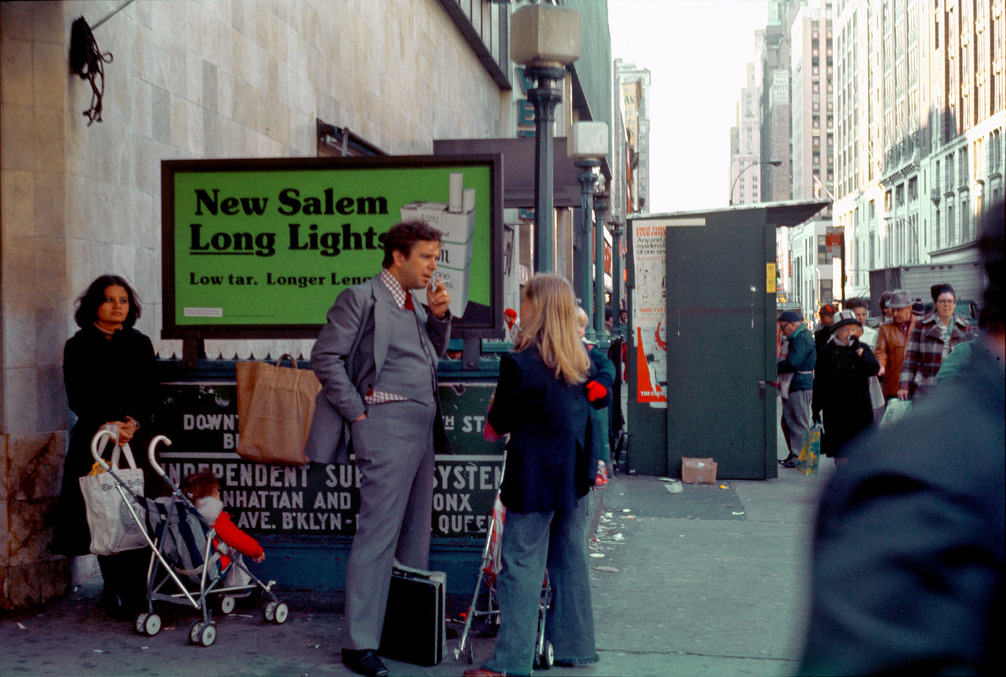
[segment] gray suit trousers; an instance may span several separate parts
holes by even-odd
[[[434,461],[432,429],[436,407],[409,400],[367,406],[367,419],[352,423],[351,433],[358,467],[362,476],[360,491],[361,502],[356,531],[347,566],[345,624],[343,647],[351,649],[378,649],[387,602],[391,573],[395,559],[407,566],[424,569],[428,567],[431,526]]]

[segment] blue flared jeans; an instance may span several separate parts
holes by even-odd
[[[524,513],[508,510],[505,516],[501,550],[502,564],[496,587],[501,623],[495,646],[494,656],[482,667],[509,675],[530,675],[533,665],[542,586],[547,566],[551,588],[551,603],[546,616],[546,639],[553,644],[556,664],[577,665],[597,662],[586,543],[587,499],[585,495],[570,510]]]

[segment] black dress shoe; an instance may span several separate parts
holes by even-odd
[[[388,677],[389,671],[377,655],[375,651],[370,649],[358,650],[343,648],[341,653],[344,665],[356,673],[370,677]]]
[[[787,468],[796,468],[796,457],[789,457],[783,460],[779,460],[778,462],[782,467]]]

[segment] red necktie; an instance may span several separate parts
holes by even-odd
[[[414,304],[413,300],[412,295],[409,291],[406,291],[406,296],[405,301],[403,306],[405,310],[414,311]]]

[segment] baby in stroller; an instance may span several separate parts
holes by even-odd
[[[189,475],[182,480],[181,489],[194,504],[198,512],[215,530],[218,538],[214,540],[214,545],[221,556],[220,564],[221,570],[228,570],[223,586],[230,587],[246,586],[252,579],[243,568],[237,566],[228,568],[232,557],[226,552],[221,552],[219,540],[258,564],[265,560],[264,550],[256,540],[234,524],[229,513],[223,510],[219,480],[212,472],[203,471]]]

